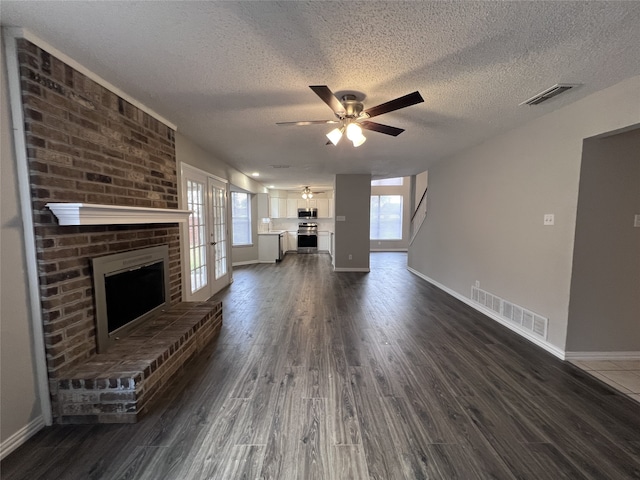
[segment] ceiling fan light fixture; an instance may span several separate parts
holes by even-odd
[[[346,128],[346,132],[347,138],[353,142],[354,142],[361,137],[363,137],[362,130],[360,126],[355,123],[349,123]]]
[[[366,141],[366,137],[363,135],[361,135],[361,136],[353,140],[352,139],[353,145],[354,147],[358,147],[364,143]]]
[[[326,135],[329,140],[335,146],[338,144],[342,137],[343,133],[343,128],[335,128]]]
[[[304,188],[302,192],[302,198],[306,200],[306,199],[310,199],[313,198],[313,194],[309,187],[308,186]]]

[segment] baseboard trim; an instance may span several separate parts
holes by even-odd
[[[246,261],[236,262],[232,263],[232,267],[247,265],[250,265],[260,263],[258,260],[248,260],[250,261]]]
[[[550,353],[558,358],[562,360],[566,360],[566,352],[554,345],[528,334],[527,332],[515,327],[489,309],[475,303],[468,298],[451,289],[410,267],[406,267],[409,271],[419,277],[469,306],[502,325]]]
[[[640,360],[640,351],[628,351],[620,352],[614,351],[612,352],[566,352],[564,357],[568,360],[575,361],[581,361],[598,360],[602,361],[607,360]]]
[[[36,433],[45,426],[44,417],[39,416],[13,434],[0,444],[0,460],[4,459],[7,456],[23,444]]]
[[[371,272],[369,268],[354,268],[334,267],[334,271],[337,272],[363,272],[367,273]]]

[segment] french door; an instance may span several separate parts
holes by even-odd
[[[184,297],[186,301],[204,301],[229,284],[230,280],[229,267],[229,251],[227,209],[228,184],[211,176],[205,172],[183,164],[182,169],[182,199],[184,208],[192,211],[188,222],[183,228],[183,255]]]

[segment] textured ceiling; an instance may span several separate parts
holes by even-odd
[[[461,150],[631,76],[640,75],[640,2],[604,1],[435,2],[314,2],[78,1],[0,1],[0,18],[3,25],[23,27],[176,124],[180,132],[217,157],[245,173],[260,172],[260,182],[280,188],[332,186],[335,173],[370,173],[377,177],[415,174]],[[307,86],[327,84],[334,92],[355,91],[364,96],[365,109],[419,89],[426,102],[375,118],[378,122],[406,129],[398,138],[366,131],[367,143],[356,149],[344,140],[337,147],[325,146],[325,135],[332,127],[324,125],[278,127],[275,122],[332,119],[334,114]],[[583,85],[542,105],[531,107],[517,105],[555,83],[579,83]],[[274,169],[269,165],[291,165],[286,169]]]

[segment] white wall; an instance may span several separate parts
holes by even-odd
[[[640,352],[640,228],[634,227],[634,215],[640,215],[640,128],[635,130],[604,138],[587,139],[584,144],[579,193],[567,340],[567,350],[577,357],[587,352],[591,355],[597,352]]]
[[[9,104],[4,45],[0,44],[1,75],[0,88],[0,180],[1,184],[0,209],[0,440],[3,454],[15,444],[20,442],[33,428],[34,423],[40,426],[42,413],[38,394],[31,328],[31,321],[21,213],[18,192],[15,156]]]
[[[640,122],[640,77],[635,77],[590,96],[434,165],[429,168],[429,207],[426,221],[409,250],[409,267],[463,297],[469,297],[471,284],[479,280],[483,289],[549,318],[548,343],[558,350],[565,350],[574,237],[583,139],[605,132],[621,129]],[[546,212],[555,214],[555,227],[543,226],[543,216]]]

